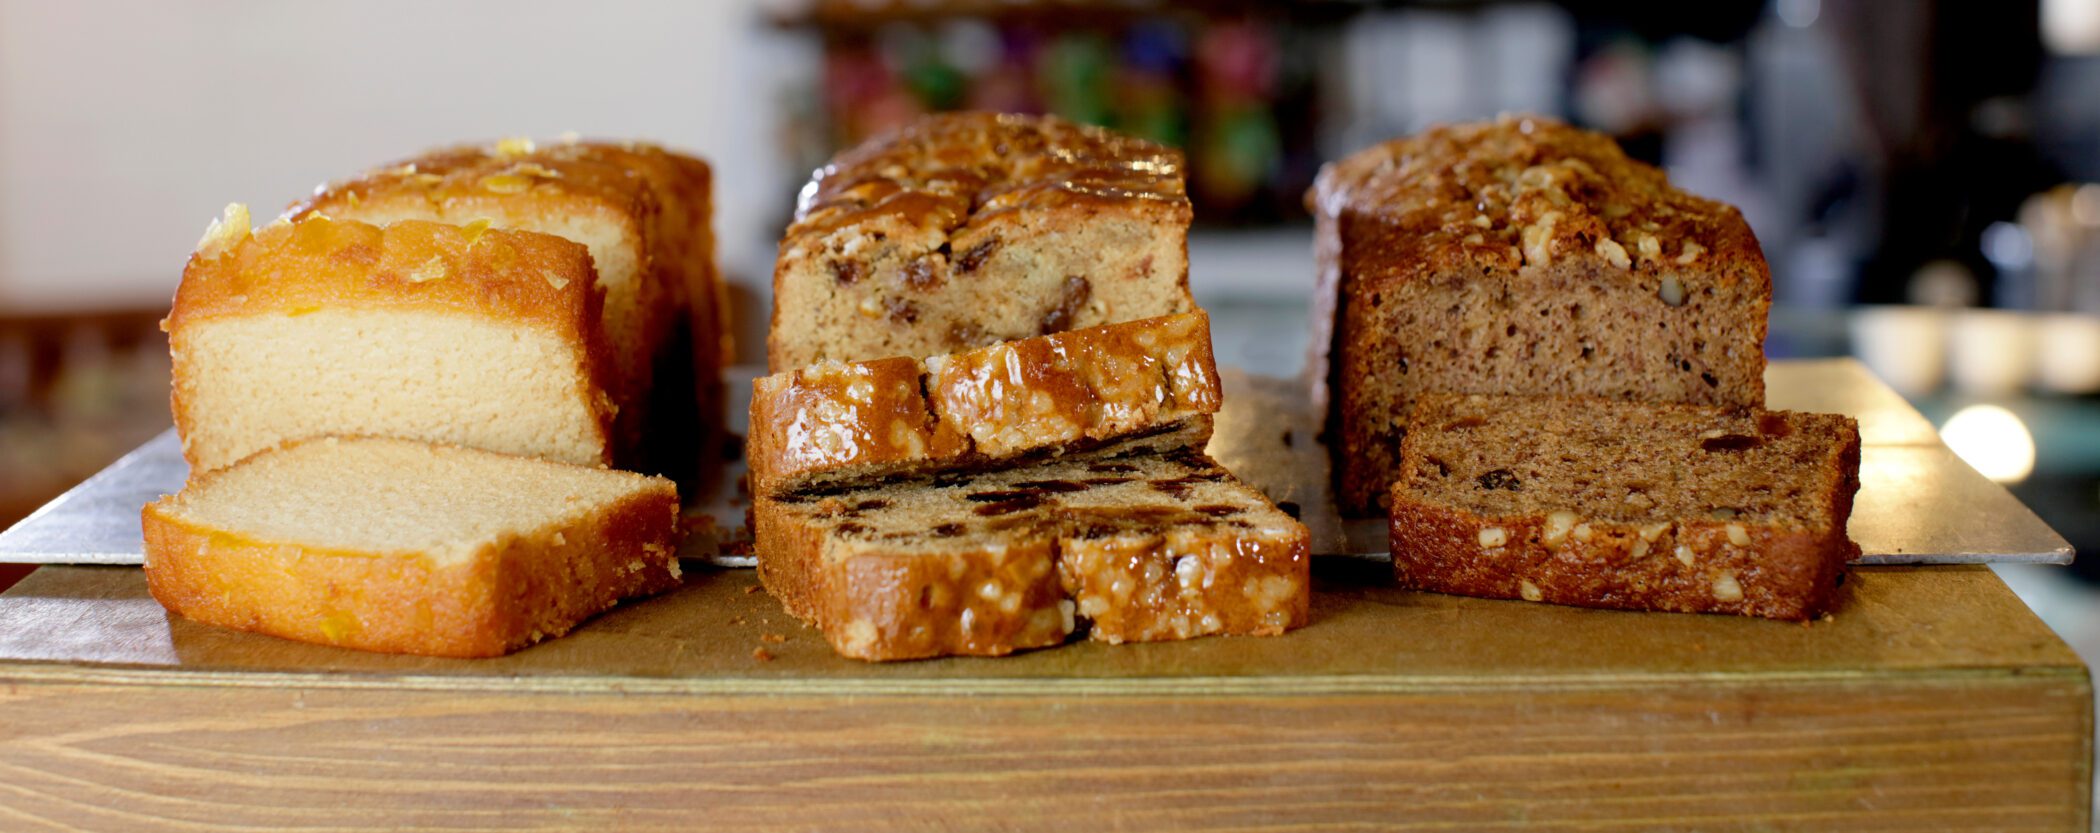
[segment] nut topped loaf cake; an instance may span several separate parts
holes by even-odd
[[[1180,154],[1162,146],[1052,117],[966,113],[931,116],[842,153],[805,187],[776,262],[768,363],[775,373],[828,360],[850,362],[898,356],[926,357],[1074,329],[1185,312],[1195,307],[1187,289],[1186,233],[1191,219]]]
[[[1309,533],[1305,527],[1199,453],[1169,444],[1132,440],[1116,450],[994,471],[924,475],[861,488],[757,498],[753,513],[760,577],[790,612],[820,629],[838,654],[866,660],[896,660],[951,655],[1002,655],[1022,649],[1060,644],[1083,627],[1093,640],[1113,643],[1181,639],[1213,634],[1272,635],[1303,624],[1309,613]]]
[[[673,483],[662,478],[402,440],[321,438],[291,444],[192,479],[180,492],[144,507],[145,572],[152,595],[172,613],[213,625],[362,650],[458,657],[497,656],[563,633],[624,599],[677,587],[678,497]]]
[[[722,418],[721,368],[730,355],[711,227],[711,170],[702,160],[642,143],[563,141],[545,144],[512,138],[495,144],[449,147],[324,186],[290,210],[294,216],[322,215],[382,224],[409,219],[465,224],[486,220],[501,228],[540,232],[569,239],[587,246],[604,290],[603,322],[614,370],[615,438],[620,465],[679,474],[690,467],[701,449],[714,450]]]
[[[753,493],[771,495],[941,469],[983,468],[1086,449],[1135,434],[1177,434],[1176,447],[1203,447],[1223,398],[1212,354],[1207,315],[1196,312],[1070,331],[921,360],[902,356],[857,363],[827,362],[756,379],[751,407],[749,452]]]
[[[455,444],[578,464],[602,465],[612,461],[609,351],[600,324],[601,294],[585,247],[550,235],[414,221],[384,227],[317,216],[278,222],[251,232],[245,207],[231,206],[192,255],[163,328],[169,333],[173,365],[172,411],[186,458],[195,472],[208,472],[288,441],[330,434],[380,435]]]
[[[1631,403],[1603,399],[1429,394],[1416,399],[1390,501],[1392,554],[1401,586],[1422,590],[1606,608],[1740,614],[1802,620],[1831,609],[1846,563],[1860,553],[1845,531],[1858,483],[1860,443],[1856,421],[1843,415]]]
[[[1324,168],[1307,198],[1316,219],[1319,288],[1315,301],[1312,373],[1317,400],[1328,407],[1328,443],[1334,456],[1337,499],[1345,514],[1374,515],[1397,471],[1408,408],[1424,392],[1592,396],[1732,407],[1762,407],[1765,332],[1771,282],[1758,242],[1736,208],[1679,191],[1656,168],[1631,160],[1609,138],[1539,117],[1505,117],[1495,121],[1445,126],[1367,149]]]

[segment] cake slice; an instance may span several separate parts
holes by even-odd
[[[1858,483],[1860,444],[1856,421],[1841,415],[1635,404],[1600,399],[1429,395],[1417,399],[1402,450],[1400,476],[1390,492],[1392,554],[1399,583],[1412,589],[1595,607],[1740,614],[1804,620],[1830,609],[1848,561],[1860,552],[1845,533]]]
[[[897,357],[852,364],[828,362],[756,379],[751,409],[749,455],[753,492],[770,495],[940,469],[979,468],[1050,457],[1139,434],[1176,434],[1179,447],[1203,447],[1222,399],[1205,313],[1197,312],[1064,332],[925,360]]]
[[[721,369],[731,353],[711,229],[711,171],[704,161],[643,143],[566,140],[541,144],[520,138],[487,145],[465,145],[437,150],[322,187],[290,212],[297,217],[320,215],[384,225],[403,220],[424,220],[463,225],[485,220],[497,227],[545,233],[576,241],[588,248],[605,294],[602,316],[611,362],[617,456],[622,466],[680,474],[692,468],[696,455],[712,459],[722,420]]]
[[[768,362],[775,373],[825,361],[855,362],[894,356],[926,357],[1069,330],[1189,311],[1195,307],[1187,288],[1186,234],[1192,216],[1179,152],[1148,142],[1056,118],[984,113],[931,115],[840,154],[806,185],[776,262]]]
[[[608,349],[600,327],[600,295],[587,249],[561,237],[409,220],[385,228],[315,215],[250,231],[245,208],[234,206],[210,231],[190,260],[165,323],[173,358],[172,410],[192,470],[211,471],[285,442],[323,435],[379,435],[466,446],[595,466],[611,462]]]
[[[152,594],[170,611],[207,624],[362,650],[463,657],[495,656],[565,633],[583,620],[628,598],[676,587],[678,498],[673,483],[660,478],[401,440],[324,438],[289,445],[194,479],[179,492],[144,508],[145,571]]]
[[[1316,219],[1319,288],[1315,295],[1312,369],[1318,405],[1328,408],[1338,504],[1347,515],[1376,515],[1398,470],[1398,452],[1413,398],[1431,392],[1580,396],[1732,407],[1763,407],[1764,336],[1772,286],[1756,236],[1736,208],[1676,189],[1661,170],[1628,158],[1609,137],[1541,117],[1509,116],[1492,121],[1442,126],[1360,151],[1324,167],[1307,201]]]
[[[765,586],[793,614],[818,628],[839,654],[871,661],[954,655],[1002,655],[1021,649],[1059,644],[1082,628],[1095,640],[1113,643],[1181,639],[1213,634],[1272,635],[1305,623],[1309,606],[1309,538],[1308,529],[1199,453],[1135,440],[1096,453],[997,471],[927,475],[859,489],[758,498],[753,509],[759,571]]]

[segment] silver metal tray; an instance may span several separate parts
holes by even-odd
[[[2003,488],[1976,473],[1941,443],[1931,424],[1857,362],[1847,360],[1772,362],[1767,373],[1768,404],[1773,408],[1847,413],[1860,420],[1863,443],[1861,485],[1848,532],[1863,549],[1862,564],[2069,563],[2071,546]],[[1385,557],[1386,526],[1380,521],[1344,521],[1333,509],[1325,451],[1316,440],[1321,426],[1298,381],[1252,374],[1230,368],[1224,371],[1226,403],[1209,450],[1221,463],[1278,501],[1295,503],[1312,532],[1315,554]],[[172,430],[153,439],[0,535],[0,563],[138,564],[142,561],[139,510],[148,502],[180,488],[188,473]],[[745,502],[736,483],[745,470],[737,460],[705,501],[688,509],[688,514],[712,516],[717,530],[735,531],[742,527]],[[729,374],[731,428],[742,434],[754,367],[738,367]],[[749,557],[721,556],[716,536],[703,534],[688,540],[686,556],[726,566],[751,566]]]

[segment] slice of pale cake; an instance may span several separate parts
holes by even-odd
[[[316,643],[376,651],[464,657],[499,655],[563,633],[624,598],[662,591],[677,585],[677,489],[662,478],[402,440],[325,438],[293,444],[195,478],[180,492],[144,509],[145,570],[152,593],[169,611],[206,623]]]
[[[173,358],[173,410],[186,457],[196,471],[213,470],[288,441],[323,435],[380,435],[454,444],[581,464],[610,463],[612,406],[606,394],[605,347],[591,262],[583,246],[549,235],[411,221],[384,228],[315,216],[250,232],[245,209],[235,208],[211,230],[188,266],[166,322]]]

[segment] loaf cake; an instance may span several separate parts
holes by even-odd
[[[144,508],[145,572],[153,596],[171,612],[205,623],[316,643],[375,651],[461,657],[496,656],[567,632],[581,621],[628,598],[677,586],[677,490],[661,478],[401,440],[324,438],[291,444],[193,479],[183,489]]]
[[[1631,403],[1602,399],[1429,394],[1416,398],[1402,450],[1400,475],[1390,491],[1391,543],[1396,574],[1404,588],[1607,608],[1742,614],[1804,620],[1830,609],[1847,563],[1859,553],[1845,531],[1858,485],[1860,442],[1855,420],[1839,415]]]
[[[192,471],[215,470],[287,441],[329,434],[379,435],[455,444],[576,464],[602,465],[611,461],[611,372],[600,317],[601,299],[587,249],[562,237],[408,220],[385,228],[319,216],[275,223],[251,233],[245,208],[235,206],[210,230],[188,264],[164,327],[169,334],[173,363],[172,411]]]
[[[1317,404],[1327,408],[1338,504],[1347,515],[1375,515],[1395,474],[1408,406],[1423,392],[1577,395],[1735,407],[1760,407],[1770,278],[1757,241],[1737,209],[1674,189],[1660,170],[1628,159],[1609,138],[1539,117],[1505,117],[1491,122],[1445,126],[1367,149],[1325,167],[1307,198],[1315,217],[1319,280],[1315,299],[1312,374]]]
[[[952,655],[1002,655],[1021,649],[1059,644],[1083,628],[1093,640],[1113,643],[1181,639],[1214,634],[1273,635],[1305,623],[1309,604],[1309,534],[1305,527],[1197,452],[1165,442],[1136,439],[1105,450],[996,471],[924,475],[861,488],[757,498],[752,511],[761,580],[791,613],[819,628],[838,653],[868,661]]]
[[[1071,331],[926,359],[895,357],[858,363],[825,362],[755,380],[748,456],[753,492],[768,495],[941,469],[982,468],[1083,449],[1135,434],[1179,432],[1181,446],[1202,448],[1222,398],[1211,350],[1207,315],[1197,312]]]
[[[776,262],[769,354],[770,370],[780,372],[828,360],[850,362],[898,356],[931,356],[1068,330],[1184,312],[1194,307],[1187,289],[1186,234],[1191,216],[1180,155],[1169,148],[1050,117],[969,113],[931,116],[842,153],[806,185]]]
[[[713,457],[722,418],[721,367],[730,355],[711,230],[711,170],[699,159],[640,143],[563,141],[545,144],[512,138],[489,146],[462,146],[438,150],[320,188],[290,212],[385,224],[410,218],[464,225],[485,219],[497,227],[540,232],[570,239],[588,247],[604,291],[603,324],[613,360],[616,450],[622,466],[680,474],[696,459]]]

